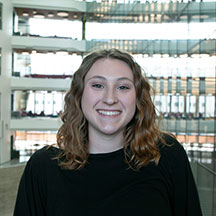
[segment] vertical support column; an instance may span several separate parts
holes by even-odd
[[[12,25],[13,11],[12,0],[0,0],[2,4],[2,29],[0,29],[0,37],[1,59],[1,64],[0,87],[0,93],[1,97],[0,112],[1,113],[0,122],[0,163],[6,162],[10,160],[10,125],[11,105],[11,101],[10,82],[12,66],[12,31],[13,33]]]
[[[172,78],[170,75],[168,78],[168,94],[170,99],[169,102],[170,100],[169,107],[169,111],[171,114],[172,110],[171,107],[172,109]]]
[[[86,39],[85,35],[86,31],[86,15],[84,14],[82,18],[82,40],[85,40]]]

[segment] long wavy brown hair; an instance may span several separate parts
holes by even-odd
[[[153,160],[157,165],[161,156],[157,144],[160,138],[162,139],[160,130],[156,121],[156,114],[155,107],[151,99],[152,89],[148,82],[146,77],[143,75],[141,67],[136,63],[131,55],[125,52],[115,49],[110,49],[108,50],[100,50],[91,53],[84,58],[81,65],[74,75],[71,84],[69,91],[66,93],[65,100],[64,110],[61,116],[63,123],[57,133],[57,144],[62,151],[58,156],[60,166],[67,169],[79,169],[85,166],[89,156],[88,145],[88,123],[86,120],[81,108],[81,100],[84,87],[84,78],[94,63],[98,60],[104,58],[118,59],[126,63],[131,69],[133,74],[136,93],[136,111],[133,119],[129,122],[124,131],[125,142],[124,147],[125,157],[130,167],[137,169],[137,170],[146,165]]]

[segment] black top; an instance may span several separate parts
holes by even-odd
[[[153,161],[139,171],[132,171],[125,162],[123,149],[110,153],[90,154],[86,167],[78,171],[64,170],[59,167],[57,161],[53,159],[60,150],[54,147],[48,148],[43,148],[34,153],[28,162],[20,182],[16,204],[14,212],[14,216],[68,216],[66,215],[75,216],[140,216],[202,216],[197,191],[187,156],[182,146],[172,137],[166,135],[166,142],[173,145],[160,147],[161,157],[158,167]]]

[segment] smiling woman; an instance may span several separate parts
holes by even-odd
[[[124,129],[134,116],[136,108],[136,97],[135,88],[133,82],[133,73],[127,64],[119,60],[106,58],[104,59],[100,59],[95,62],[85,77],[84,84],[84,89],[81,102],[82,111],[88,123],[89,143],[89,153],[101,153],[114,151],[121,148],[124,141],[123,133]],[[113,138],[116,142],[112,142]]]
[[[142,75],[142,71],[140,67],[129,54],[115,49],[94,52],[86,57],[83,61],[80,67],[74,75],[71,87],[65,98],[65,110],[62,116],[64,124],[59,130],[57,136],[58,145],[66,150],[62,153],[66,155],[73,153],[70,160],[65,160],[60,162],[61,166],[71,169],[78,169],[84,166],[87,161],[88,156],[91,151],[100,153],[108,151],[109,152],[124,146],[125,155],[129,156],[127,158],[129,165],[134,164],[137,169],[147,164],[152,160],[158,163],[160,155],[157,145],[158,140],[161,135],[160,131],[156,122],[156,114],[154,105],[151,99],[151,88],[146,78]],[[122,114],[110,121],[103,121],[108,119],[102,118],[101,111],[112,111],[117,109]],[[93,144],[90,144],[93,136],[89,136],[95,127],[100,128],[100,130],[94,130],[94,134]],[[105,137],[105,133],[97,133],[102,130],[111,130],[109,135]],[[79,136],[71,136],[70,130],[75,134],[79,134]],[[111,122],[115,127],[114,132],[111,129]],[[124,86],[128,87],[128,90],[120,90]],[[98,150],[91,149],[96,145]],[[94,107],[91,103],[96,103]],[[95,123],[93,128],[93,118]],[[132,150],[128,152],[128,147]],[[112,142],[115,146],[113,149]],[[110,143],[104,143],[105,141]]]
[[[63,124],[59,130],[57,136],[58,148],[53,147],[43,148],[35,153],[28,162],[21,180],[15,208],[14,215],[41,215],[53,216],[62,215],[117,216],[121,215],[172,216],[202,216],[197,191],[187,156],[183,148],[174,137],[160,131],[156,121],[156,114],[154,105],[151,99],[151,88],[147,80],[143,75],[140,67],[129,54],[115,49],[94,52],[85,57],[80,67],[75,73],[69,90],[65,97],[65,107],[61,117]]]

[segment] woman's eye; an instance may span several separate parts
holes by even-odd
[[[122,90],[128,90],[130,88],[127,86],[120,86],[119,89]]]
[[[103,88],[103,85],[99,84],[93,84],[92,87],[97,88]]]

